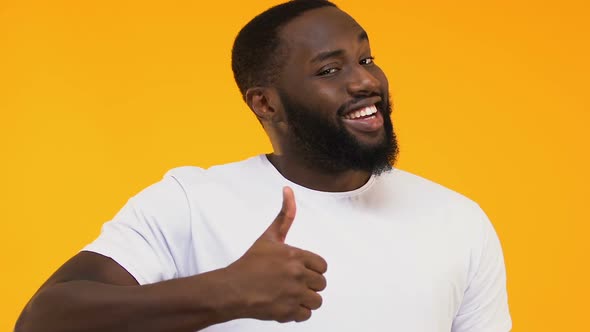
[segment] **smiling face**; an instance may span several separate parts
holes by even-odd
[[[391,109],[389,100],[387,79],[381,69],[374,63],[366,32],[350,16],[336,8],[328,7],[309,11],[294,19],[283,27],[280,36],[286,50],[287,57],[276,86],[287,119],[288,129],[286,134],[288,144],[313,166],[322,168],[327,171],[362,170],[377,174],[390,168],[396,158],[397,146],[390,118]]]

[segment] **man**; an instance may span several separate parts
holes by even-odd
[[[240,32],[233,47],[232,64],[239,90],[271,139],[274,153],[204,170],[189,166],[172,170],[160,181],[131,199],[113,220],[105,225],[99,238],[59,269],[32,298],[17,323],[16,331],[409,331],[503,332],[511,329],[506,297],[504,265],[499,241],[487,217],[475,203],[443,187],[392,167],[398,149],[391,121],[387,79],[372,57],[367,34],[352,18],[327,1],[298,0],[271,8],[251,21]]]

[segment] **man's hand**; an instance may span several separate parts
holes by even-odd
[[[226,269],[232,289],[237,295],[241,303],[245,305],[241,314],[244,318],[254,318],[264,320],[274,320],[279,322],[304,321],[311,317],[311,311],[319,308],[322,303],[322,297],[317,293],[326,287],[326,280],[323,275],[327,269],[327,264],[323,258],[311,252],[293,247],[284,243],[287,234],[295,218],[296,208],[293,190],[288,187],[283,187],[283,202],[281,210],[273,222],[240,259],[230,265]]]

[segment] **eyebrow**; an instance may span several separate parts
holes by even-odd
[[[345,52],[341,49],[337,50],[334,50],[322,52],[313,57],[310,62],[314,63],[317,62],[321,62],[329,58],[342,56]],[[367,32],[363,30],[358,36],[358,38],[357,38],[359,42],[364,41],[368,41],[368,37]]]

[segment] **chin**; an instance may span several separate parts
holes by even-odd
[[[385,131],[382,129],[373,134],[369,134],[365,133],[361,134],[350,133],[352,137],[354,137],[358,143],[359,146],[363,148],[369,148],[367,149],[376,148],[382,146],[387,142],[385,142],[386,138]]]

